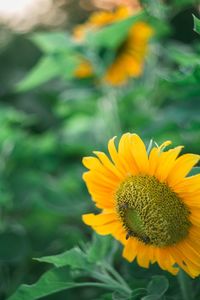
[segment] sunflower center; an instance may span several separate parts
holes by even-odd
[[[146,244],[150,244],[159,247],[169,246],[175,244],[183,239],[187,236],[190,225],[189,216],[189,210],[175,192],[174,192],[164,183],[159,182],[155,177],[146,175],[129,176],[125,181],[121,183],[115,195],[116,201],[116,208],[119,218],[120,218],[127,233],[127,238],[134,236]]]

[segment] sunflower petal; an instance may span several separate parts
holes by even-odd
[[[137,261],[140,266],[145,268],[149,268],[150,260],[149,253],[148,249],[149,247],[141,243],[140,244],[138,247],[137,260]]]
[[[167,178],[167,181],[170,186],[173,187],[179,183],[190,171],[194,165],[196,165],[200,158],[200,156],[199,155],[191,154],[184,154],[176,160],[176,161]]]
[[[127,242],[124,247],[123,252],[122,254],[124,258],[125,258],[130,262],[132,262],[135,258],[137,254],[139,242],[135,239],[133,238],[129,238]]]
[[[176,159],[183,147],[181,146],[180,146],[165,152],[163,152],[160,157],[160,160],[159,165],[155,173],[155,176],[162,182],[166,179],[169,173],[173,167]]]
[[[135,161],[138,167],[140,173],[147,173],[147,172],[149,168],[149,162],[147,153],[145,145],[139,136],[135,134],[133,134],[132,137],[132,153]]]
[[[184,178],[180,183],[176,185],[176,191],[179,192],[189,193],[197,191],[200,191],[200,174],[198,174],[196,175]]]
[[[116,231],[119,227],[120,224],[116,217],[116,214],[114,213],[102,213],[97,215],[91,214],[86,214],[82,216],[82,218],[85,224],[89,225],[99,234],[104,235],[111,234]]]
[[[113,137],[113,138],[109,140],[108,144],[108,148],[111,158],[113,162],[116,166],[119,171],[120,169],[120,171],[124,176],[126,173],[126,169],[121,159],[120,158],[116,149],[114,141],[115,141],[116,137]]]

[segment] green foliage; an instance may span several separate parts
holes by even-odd
[[[43,57],[27,77],[19,84],[18,85],[17,89],[19,90],[17,91],[24,91],[35,87],[40,84],[44,83],[49,80],[55,77],[60,73],[59,66],[59,64],[58,66],[55,60],[54,60],[50,57],[45,57],[44,59]]]
[[[60,53],[56,54],[52,54],[51,56],[47,56],[41,59],[38,63],[31,71],[28,76],[17,85],[17,91],[26,91],[34,88],[58,76],[61,76],[66,79],[72,77],[74,72],[75,67],[77,64],[77,59],[72,55],[64,53]]]
[[[46,55],[39,60],[39,61],[30,72],[17,86],[17,91],[24,91],[32,89],[56,77],[61,76],[66,79],[73,77],[75,68],[78,64],[78,60],[74,53],[75,49],[75,46],[72,40],[66,34],[61,32],[55,33],[36,33],[31,36],[30,40]]]
[[[66,32],[53,32],[51,33],[33,33],[30,38],[30,40],[34,42],[41,51],[48,55],[48,54],[53,53],[58,53],[62,52],[66,54],[67,52],[71,52],[71,50],[73,46],[73,42],[70,37],[71,36],[68,36]]]
[[[193,176],[199,174],[200,172],[200,167],[194,167],[189,174],[189,176]]]
[[[68,265],[72,268],[77,269],[75,268],[85,269],[89,268],[89,265],[87,261],[87,256],[80,250],[81,249],[77,247],[57,255],[52,256],[42,257],[35,260],[37,260],[43,262],[51,263],[55,265],[57,267],[62,267]]]
[[[169,285],[168,280],[163,276],[154,276],[147,286],[142,287],[131,290],[125,281],[113,267],[109,260],[109,254],[115,255],[112,249],[112,242],[109,237],[101,238],[95,235],[92,244],[88,246],[83,244],[85,250],[81,250],[80,248],[76,247],[70,250],[60,254],[52,256],[44,257],[37,259],[39,261],[53,264],[56,267],[48,271],[33,285],[21,285],[18,289],[8,300],[32,300],[39,299],[44,296],[61,291],[77,287],[82,288],[87,286],[100,288],[104,290],[108,289],[112,291],[112,294],[105,294],[102,299],[112,296],[111,299],[135,299],[139,296],[146,294],[146,296],[142,297],[143,300],[152,299],[161,299],[168,289]],[[94,280],[87,282],[83,282],[79,280],[84,276],[92,278]],[[98,243],[99,249],[108,249],[103,252],[101,250],[101,260],[99,260],[99,252],[97,246]],[[93,261],[91,261],[91,253],[93,253]]]
[[[163,276],[154,276],[150,282],[149,283],[147,287],[147,289],[148,295],[143,297],[142,300],[157,300],[162,299],[163,296],[168,289],[169,287],[169,283],[167,279]]]
[[[194,31],[196,31],[199,35],[200,33],[200,19],[199,19],[194,15],[193,14],[194,26]]]
[[[67,280],[70,280],[70,276],[68,273],[68,269],[66,268],[61,268],[59,269],[54,269],[45,273],[35,285],[31,286],[23,285],[19,288],[18,292],[9,298],[9,300],[31,300],[38,299],[45,296],[62,290],[65,289],[71,288],[77,286],[72,282],[67,282]]]
[[[89,248],[84,244],[85,252],[77,247],[58,255],[40,258],[38,260],[42,262],[46,262],[54,264],[56,267],[47,272],[40,278],[38,282],[32,285],[23,285],[17,290],[15,294],[10,297],[9,300],[18,300],[16,299],[31,300],[38,299],[44,296],[66,289],[81,287],[92,286],[112,290],[120,295],[129,296],[131,295],[131,291],[124,280],[121,277],[106,260],[106,256],[111,250],[111,239],[107,238],[101,239],[96,236],[94,243]],[[93,258],[98,256],[98,249],[95,247],[98,239],[98,244],[101,249],[107,249],[102,257],[100,265],[98,259],[91,262],[90,255],[89,253],[93,252]],[[82,277],[83,276],[93,277],[93,280],[99,280],[97,281],[86,282],[74,281],[73,279]],[[74,276],[66,266],[68,266],[75,271]]]

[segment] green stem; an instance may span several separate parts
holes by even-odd
[[[118,102],[116,92],[109,88],[103,87],[101,91],[102,91],[102,96],[99,100],[99,106],[107,127],[106,128],[106,129],[108,136],[112,136],[120,134],[121,130],[121,126],[120,121],[118,107]]]
[[[90,286],[102,288],[114,290],[116,289],[116,286],[115,285],[111,285],[102,283],[90,282],[86,282],[82,283],[78,283],[74,286],[77,287],[85,287]]]
[[[102,282],[103,283],[109,284],[113,285],[111,284],[116,284],[116,281],[115,281],[106,274],[102,274],[98,272],[94,271],[93,273],[92,271],[92,277]]]
[[[97,272],[92,272],[93,279],[94,278],[102,282],[99,284],[105,284],[107,286],[112,288],[109,289],[112,289],[117,290],[129,295],[131,291],[127,290],[127,287],[121,284],[114,279],[110,277],[108,273],[101,274]]]
[[[74,286],[77,287],[88,287],[86,286],[97,287],[102,288],[114,291],[120,291],[122,293],[126,292],[124,290],[124,289],[119,287],[118,285],[114,284],[110,284],[94,282],[85,282],[83,283],[79,283]]]
[[[110,265],[105,264],[104,267],[105,265],[105,267],[113,276],[119,283],[123,285],[126,290],[128,294],[131,294],[132,290],[131,290],[126,282],[116,270]]]
[[[193,288],[192,285],[191,278],[182,270],[180,270],[178,274],[178,280],[183,300],[194,300]]]

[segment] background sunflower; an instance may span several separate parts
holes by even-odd
[[[106,68],[102,77],[108,84],[115,85],[125,84],[130,77],[137,77],[142,75],[145,58],[147,54],[148,46],[149,41],[153,34],[153,28],[147,23],[139,21],[136,21],[127,31],[126,35],[122,41],[117,46],[112,62]],[[101,11],[93,13],[85,24],[77,26],[74,31],[74,36],[77,41],[84,41],[86,37],[90,32],[97,31],[104,27],[126,19],[141,12],[142,10],[140,6],[135,7],[121,6],[110,12]],[[83,61],[78,66],[75,71],[75,76],[81,78],[87,77],[95,75],[95,70],[90,61],[83,58]]]

